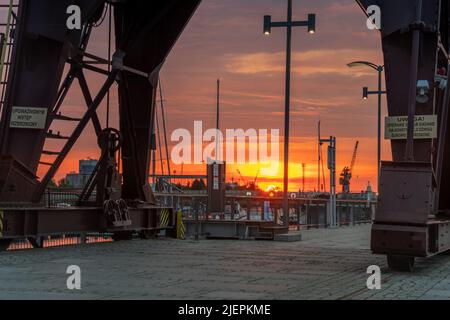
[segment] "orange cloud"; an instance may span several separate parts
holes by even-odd
[[[319,50],[313,50],[302,52],[294,52],[292,58],[293,65],[292,72],[296,73],[300,73],[305,76],[309,75],[326,74],[334,73],[335,74],[358,76],[364,76],[372,74],[370,70],[363,68],[354,70],[350,73],[347,63],[351,62],[349,57],[364,57],[365,60],[378,60],[378,54],[372,50],[346,49],[323,49]],[[285,73],[285,52],[279,52],[271,53],[265,52],[255,52],[257,53],[235,54],[229,54],[224,57],[225,62],[225,66],[228,72],[242,74],[281,73]]]

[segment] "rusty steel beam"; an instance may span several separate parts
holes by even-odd
[[[172,230],[175,225],[175,214],[172,208],[166,208],[155,206],[148,206],[144,208],[130,208],[130,213],[132,224],[124,228],[111,226],[104,218],[103,209],[94,207],[88,208],[75,207],[71,208],[13,208],[2,210],[2,215],[4,223],[0,231],[2,239],[33,238],[44,236],[63,234],[80,234],[93,232],[110,233],[122,231],[163,230]],[[163,219],[159,219],[161,215],[166,209],[169,213],[168,218],[168,224],[162,225]]]

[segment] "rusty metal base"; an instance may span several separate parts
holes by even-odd
[[[390,266],[401,271],[407,271],[413,267],[407,268],[413,257],[428,257],[442,253],[450,250],[450,220],[432,218],[424,225],[414,225],[388,224],[375,222],[372,227],[371,238],[371,248],[374,254],[384,254],[388,255],[388,262],[391,261]],[[405,268],[399,267],[395,265],[405,266]]]
[[[71,234],[102,233],[111,233],[119,239],[125,239],[124,235],[138,232],[148,237],[153,233],[163,230],[167,230],[170,236],[176,236],[176,218],[172,208],[165,208],[149,205],[143,205],[138,208],[129,208],[129,214],[132,224],[120,227],[114,226],[106,217],[102,208],[94,207],[44,208],[8,208],[0,209],[0,250],[8,241],[16,239],[39,239],[44,236]]]

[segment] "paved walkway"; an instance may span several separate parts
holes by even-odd
[[[144,240],[2,253],[0,255],[0,299],[18,298],[23,299],[450,299],[450,256],[438,256],[428,260],[418,259],[414,273],[396,273],[388,270],[384,256],[372,255],[369,249],[369,225],[330,230],[310,230],[304,232],[304,241],[295,243],[243,241],[208,241]],[[69,265],[78,265],[82,271],[82,290],[71,291],[66,288],[66,270]],[[366,268],[371,265],[379,265],[382,270],[382,290],[371,290],[366,289]]]

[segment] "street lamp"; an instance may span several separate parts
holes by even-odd
[[[287,38],[286,61],[286,71],[285,116],[284,153],[284,178],[283,201],[283,209],[285,221],[285,226],[289,226],[289,214],[288,191],[288,177],[289,153],[288,155],[289,147],[289,136],[290,114],[290,93],[291,87],[290,83],[291,69],[292,28],[302,26],[307,27],[309,33],[311,34],[315,33],[316,25],[316,18],[315,14],[308,14],[308,20],[304,21],[292,21],[292,0],[288,0],[287,18],[287,22],[272,22],[272,17],[269,15],[264,16],[264,27],[263,31],[265,35],[270,35],[272,28],[279,27],[283,27],[287,28]]]
[[[291,26],[295,27],[302,26],[306,26],[308,29],[308,33],[313,34],[315,33],[316,23],[316,15],[314,14],[308,14],[308,20],[304,21],[291,21]],[[270,15],[266,15],[265,17],[264,15],[264,34],[266,35],[270,35],[271,33],[271,29],[274,27],[288,27],[288,23],[286,22],[272,22],[272,18]]]
[[[354,61],[356,62],[349,63],[348,67],[352,68],[354,67],[367,66],[373,69],[378,72],[378,91],[369,91],[368,87],[363,87],[363,99],[367,100],[369,96],[374,94],[378,95],[378,135],[377,168],[377,178],[378,194],[380,190],[380,180],[381,158],[381,117],[382,99],[382,95],[387,93],[382,90],[382,74],[384,70],[384,66],[365,61]]]
[[[368,99],[369,93],[368,87],[363,87],[363,99],[366,100]]]

